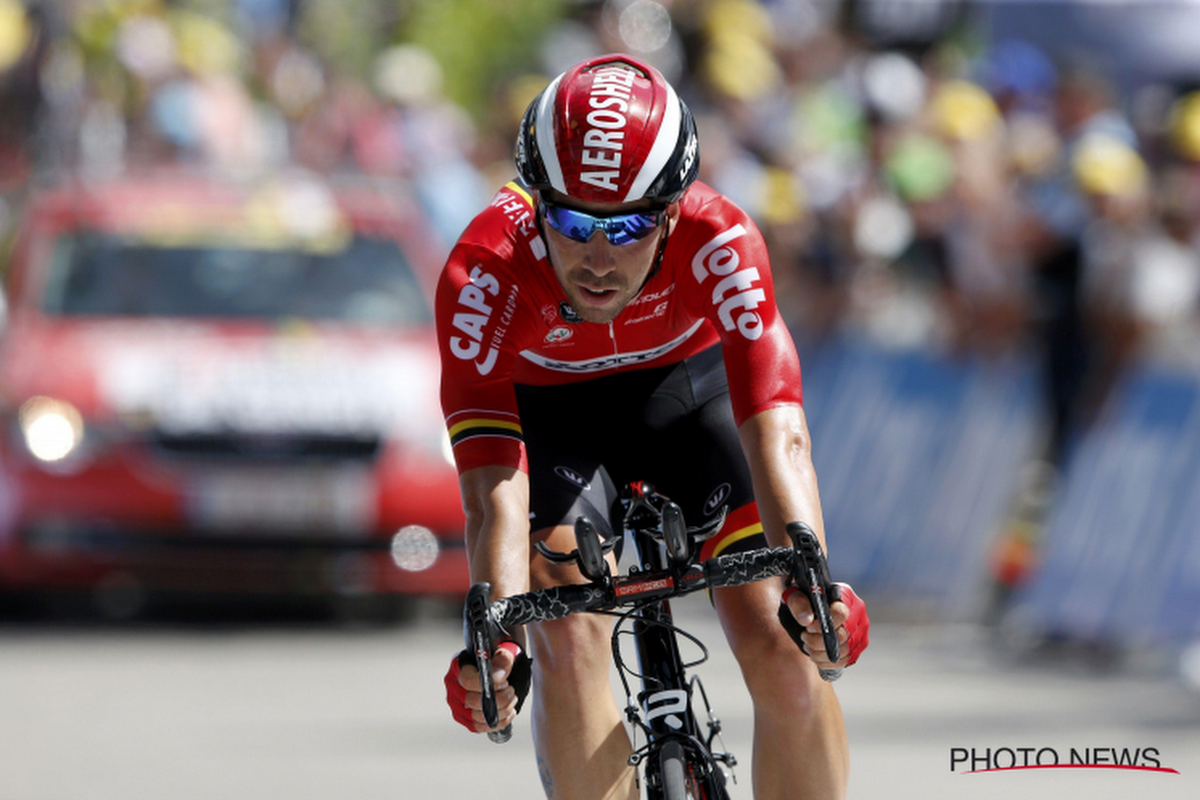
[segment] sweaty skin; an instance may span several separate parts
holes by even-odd
[[[841,666],[828,663],[819,633],[805,635],[812,659],[802,654],[775,619],[783,585],[779,580],[715,590],[717,613],[751,694],[755,711],[753,775],[754,795],[761,800],[844,798],[848,776],[848,747],[839,703],[830,685],[820,679],[817,668]],[[634,770],[625,762],[632,749],[609,685],[611,621],[598,615],[580,615],[529,627],[528,642],[534,661],[533,729],[540,771],[547,797],[574,800],[637,797]],[[557,566],[531,555],[528,515],[529,487],[527,475],[514,467],[486,466],[465,470],[459,477],[467,515],[467,543],[473,581],[491,581],[495,598],[537,588],[585,580],[575,567]],[[787,545],[784,521],[806,520],[825,544],[810,438],[801,406],[787,403],[745,418],[739,428],[766,536],[772,545]],[[571,304],[586,321],[604,323],[614,319],[636,295],[650,271],[659,240],[678,220],[678,204],[672,204],[663,232],[618,248],[598,232],[588,243],[577,243],[543,225],[546,244],[555,274]],[[496,660],[502,728],[514,716],[515,698],[506,683],[510,660]],[[545,540],[554,549],[567,552],[574,547],[574,534],[568,525],[533,531],[532,540]],[[464,666],[460,679],[468,691],[468,703],[478,703],[478,671]],[[803,625],[816,628],[805,599],[797,593],[788,604]],[[571,201],[572,206],[598,214],[632,210],[637,207]],[[838,601],[830,607],[841,641],[845,641],[846,606]],[[486,730],[481,713],[476,715],[477,730]]]

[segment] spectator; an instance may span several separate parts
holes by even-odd
[[[1050,172],[1028,183],[1023,194],[1026,206],[1019,237],[1033,271],[1038,345],[1042,361],[1043,383],[1050,424],[1047,458],[1061,467],[1073,433],[1080,420],[1082,398],[1088,369],[1097,356],[1086,334],[1081,290],[1084,266],[1084,234],[1095,213],[1071,168],[1080,146],[1097,135],[1129,147],[1134,143],[1132,127],[1115,109],[1110,86],[1095,72],[1076,66],[1061,73],[1054,97],[1053,111],[1057,130],[1065,145]]]

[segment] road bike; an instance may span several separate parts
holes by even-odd
[[[618,617],[612,636],[612,655],[626,695],[625,716],[636,737],[629,764],[637,768],[648,800],[728,800],[727,781],[737,759],[720,745],[721,723],[712,710],[700,679],[687,672],[707,660],[709,651],[699,639],[674,625],[669,599],[716,587],[741,585],[781,575],[789,579],[809,597],[831,661],[838,661],[839,647],[828,604],[838,599],[837,585],[830,582],[827,562],[815,534],[804,522],[787,524],[792,547],[764,548],[692,562],[699,545],[722,528],[724,510],[705,526],[687,528],[680,507],[643,482],[634,482],[621,493],[622,530],[636,548],[637,561],[624,576],[613,576],[606,556],[618,539],[602,540],[593,521],[583,515],[575,521],[576,549],[569,553],[557,553],[538,542],[538,553],[556,563],[575,563],[589,583],[558,586],[490,601],[490,584],[476,583],[467,596],[464,620],[467,648],[479,663],[485,719],[492,728],[499,722],[490,663],[497,645],[515,626],[558,619],[577,613],[601,613]],[[779,620],[802,649],[801,626],[782,604]],[[636,670],[622,657],[621,637],[632,637],[639,665]],[[679,636],[699,647],[700,658],[686,662],[680,653]],[[511,737],[511,725],[488,736],[500,744]],[[821,670],[822,678],[835,681],[843,670]],[[629,678],[640,679],[641,691],[634,698]],[[703,704],[703,726],[693,704]]]

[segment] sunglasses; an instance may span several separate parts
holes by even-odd
[[[664,210],[649,210],[600,216],[561,206],[542,200],[541,205],[545,219],[552,228],[573,241],[587,243],[598,229],[602,231],[609,242],[617,246],[625,245],[645,238],[656,230],[663,217]]]

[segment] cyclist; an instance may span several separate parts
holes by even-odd
[[[699,155],[694,120],[669,83],[652,66],[618,53],[582,62],[558,77],[528,106],[516,145],[517,176],[467,228],[448,259],[437,293],[443,408],[460,476],[472,581],[490,581],[494,598],[583,579],[578,571],[532,556],[531,541],[541,540],[557,551],[574,549],[573,522],[581,513],[590,516],[609,537],[616,485],[646,479],[680,505],[693,526],[730,509],[720,533],[706,542],[701,557],[786,543],[785,522],[806,520],[823,540],[821,513],[801,397],[799,363],[793,343],[776,309],[766,247],[753,222],[729,200],[696,180]],[[755,713],[753,783],[756,798],[844,796],[848,770],[847,744],[839,703],[816,669],[852,664],[868,641],[866,607],[846,585],[831,611],[844,647],[841,662],[830,664],[803,593],[793,593],[787,604],[808,631],[806,657],[787,636],[777,618],[783,583],[766,581],[714,591],[713,604],[752,697]],[[513,720],[533,679],[533,729],[540,773],[548,798],[636,798],[630,743],[609,685],[611,623],[607,617],[579,615],[530,627],[526,634],[533,665],[519,642],[505,643],[495,660],[502,728]],[[454,718],[472,731],[484,731],[477,673],[465,651],[455,658],[445,679]]]

